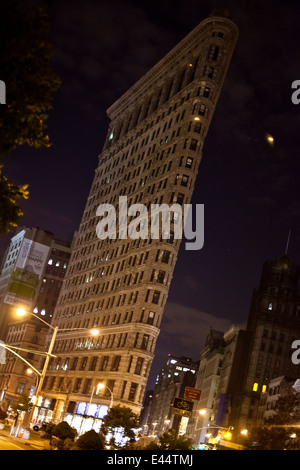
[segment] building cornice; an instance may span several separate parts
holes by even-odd
[[[125,111],[130,102],[130,106],[135,100],[139,100],[141,95],[153,87],[161,80],[165,80],[165,73],[169,74],[172,69],[176,69],[180,60],[184,57],[186,57],[186,61],[189,61],[187,55],[192,54],[194,50],[193,46],[211,29],[211,25],[219,23],[222,26],[226,26],[230,28],[232,32],[232,36],[229,42],[227,42],[227,47],[231,48],[233,44],[236,40],[238,35],[238,29],[235,23],[230,19],[223,17],[209,17],[196,26],[187,36],[155,65],[125,93],[111,106],[107,110],[108,117],[112,120],[120,114],[120,113]]]

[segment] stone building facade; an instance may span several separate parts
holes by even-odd
[[[55,239],[53,234],[36,228],[21,228],[12,238],[2,263],[2,271],[0,276],[1,296],[0,309],[2,317],[1,328],[2,337],[6,346],[10,347],[11,351],[6,351],[5,364],[0,364],[0,400],[4,399],[7,404],[13,402],[19,395],[24,393],[30,396],[34,396],[42,366],[42,359],[45,351],[46,337],[49,328],[44,322],[48,323],[52,321],[55,306],[57,301],[69,260],[71,251],[70,242]],[[17,261],[21,253],[30,255],[30,250],[21,250],[26,242],[29,246],[31,241],[43,245],[46,255],[39,274],[39,280],[32,297],[22,297],[24,293],[21,283],[13,290],[16,295],[13,299],[14,303],[8,304],[4,301],[11,296],[10,291],[11,280],[16,270]],[[25,308],[27,314],[23,317],[17,317],[16,312],[18,307]],[[22,303],[23,298],[27,299],[26,304]],[[26,257],[23,265],[26,266]]]
[[[177,208],[190,203],[206,137],[237,39],[238,29],[231,19],[216,13],[203,21],[107,110],[110,121],[107,136],[76,237],[66,277],[55,312],[53,323],[61,329],[72,328],[70,333],[59,332],[54,352],[58,356],[50,365],[44,385],[45,394],[57,400],[56,416],[62,416],[68,408],[74,412],[78,403],[89,403],[92,395],[93,403],[109,405],[112,392],[115,402],[129,406],[139,415],[164,310],[180,243],[173,234],[180,219],[180,211],[172,216],[170,233],[167,238],[161,233],[158,239],[126,238],[120,228],[115,239],[100,239],[96,231],[100,219],[97,215],[98,205],[109,204],[116,209],[118,228],[126,223],[124,213],[119,214],[126,195],[128,207],[142,203],[149,211],[151,204],[178,204]],[[100,329],[100,336],[93,339],[77,328],[89,328],[95,326]],[[92,393],[100,381],[106,385],[103,393]]]
[[[264,413],[261,408],[261,404],[265,395],[268,391],[270,382],[274,379],[284,375],[293,380],[299,379],[299,365],[292,363],[292,345],[293,341],[300,338],[300,315],[299,292],[298,288],[300,269],[287,254],[274,260],[265,262],[262,271],[260,285],[253,293],[246,331],[249,336],[248,353],[240,378],[242,386],[239,394],[232,397],[231,410],[231,421],[235,422],[240,429],[250,429],[254,426],[262,423]]]

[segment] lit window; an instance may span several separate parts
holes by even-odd
[[[49,259],[48,264],[48,265],[52,265],[53,264],[53,260],[51,259]]]
[[[58,267],[60,266],[60,261],[57,261],[55,266]]]
[[[38,308],[36,308],[38,307],[34,308],[33,313],[37,314],[38,312]]]
[[[253,389],[251,390],[256,391],[258,390],[258,383],[255,382],[253,385]]]
[[[46,312],[43,308],[41,311],[41,315],[44,315],[42,316],[46,315]]]
[[[272,310],[272,303],[269,303],[268,308],[268,310]]]
[[[265,393],[267,388],[266,384],[265,386],[264,384],[262,387],[262,393]]]

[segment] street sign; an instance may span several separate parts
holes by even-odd
[[[196,400],[200,400],[201,392],[201,390],[195,388],[189,387],[185,387],[184,397],[185,399]]]
[[[172,413],[186,417],[190,417],[192,413],[193,406],[193,402],[182,398],[176,397],[178,398],[174,398],[173,406],[172,409]]]

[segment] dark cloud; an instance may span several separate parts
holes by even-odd
[[[156,372],[163,366],[166,361],[168,354],[180,356],[184,355],[196,361],[200,359],[201,350],[203,349],[206,338],[211,328],[223,332],[227,331],[233,324],[229,319],[215,316],[196,308],[190,308],[183,304],[177,304],[170,301],[166,307],[161,327],[161,332],[158,340],[157,347],[159,351],[159,355],[154,362],[149,380],[148,389],[153,385]],[[239,328],[245,328],[245,324],[239,324]]]

